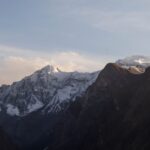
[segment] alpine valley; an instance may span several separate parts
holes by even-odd
[[[71,72],[64,72],[59,69],[52,66],[47,66],[26,77],[21,80],[10,85],[1,85],[0,90],[0,150],[149,150],[150,148],[150,66],[150,58],[143,56],[133,56],[118,60],[114,63],[108,63],[102,70],[91,73]]]

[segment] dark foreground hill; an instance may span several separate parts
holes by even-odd
[[[9,135],[5,135],[7,134],[0,128],[0,150],[18,150],[18,149],[16,145],[12,143],[11,139],[7,136]]]
[[[85,95],[81,98],[75,101],[65,113],[64,115],[53,129],[53,140],[49,140],[49,145],[47,148],[50,150],[116,150],[150,150],[150,68],[146,69],[145,73],[139,74],[134,74],[127,70],[122,68],[115,64],[108,64],[100,74],[96,81],[87,91]]]

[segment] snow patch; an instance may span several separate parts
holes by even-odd
[[[31,104],[28,105],[27,110],[28,108],[28,113],[30,113],[36,110],[41,108],[42,106],[43,108],[43,103],[41,102],[37,99],[35,99],[35,102]]]
[[[12,116],[16,116],[14,115],[19,116],[19,109],[16,107],[10,104],[7,104],[6,108],[7,106],[7,114],[11,115]]]
[[[63,102],[65,100],[70,99],[70,95],[72,92],[71,93],[72,89],[72,88],[73,87],[67,86],[65,88],[58,90],[57,94],[58,96],[59,102]]]

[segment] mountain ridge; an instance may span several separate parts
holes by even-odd
[[[60,97],[60,101],[65,99],[66,104],[57,105],[57,101],[59,97],[56,96],[51,102],[50,99],[45,100],[45,105],[38,109],[20,117],[15,115],[11,116],[2,110],[0,113],[0,124],[8,135],[13,139],[13,142],[19,146],[21,150],[34,150],[32,149],[41,150],[45,149],[52,150],[97,150],[101,149],[104,150],[108,149],[117,150],[134,150],[134,145],[136,150],[141,150],[143,145],[146,150],[150,149],[148,135],[150,133],[149,112],[150,85],[149,81],[150,73],[150,67],[146,67],[143,72],[134,72],[130,69],[133,65],[125,67],[116,63],[108,63],[101,72],[91,73],[92,74],[86,73],[72,72],[74,73],[57,72],[47,73],[50,71],[47,67],[46,72],[41,71],[37,71],[33,81],[32,75],[26,78],[26,80],[22,83],[19,82],[19,89],[30,87],[33,87],[30,89],[37,97],[39,93],[40,95],[41,87],[52,92],[52,88],[48,88],[51,84],[58,88],[57,92]],[[71,92],[66,86],[74,87],[74,86],[82,91],[79,95],[75,95],[72,100],[67,99]],[[4,91],[8,88],[4,86],[0,91]],[[56,110],[57,106],[62,108]],[[45,97],[49,96],[45,93]],[[142,144],[138,141],[142,141]]]
[[[52,66],[49,66],[49,65],[37,71],[31,75],[24,78],[20,81],[16,82],[9,86],[2,85],[0,89],[0,98],[1,106],[2,104],[1,109],[5,107],[6,107],[6,110],[4,109],[8,114],[13,115],[19,116],[23,116],[34,111],[39,109],[45,106],[45,105],[49,105],[46,107],[50,107],[52,106],[49,111],[51,111],[55,112],[59,111],[61,103],[66,102],[68,102],[75,99],[76,96],[80,96],[86,89],[89,85],[93,83],[96,78],[98,74],[98,72],[90,73],[68,72],[63,72],[57,69],[57,70]]]

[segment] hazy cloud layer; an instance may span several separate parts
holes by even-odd
[[[0,64],[0,84],[8,84],[14,82],[12,81],[17,81],[39,69],[49,64],[54,66],[60,68],[60,70],[69,72],[70,71],[81,71],[83,72],[100,70],[106,63],[112,60],[111,58],[102,57],[102,56],[98,58],[94,58],[82,55],[76,52],[71,51],[63,52],[56,52],[52,54],[46,53],[45,53],[40,56],[40,54],[31,54],[34,52],[27,50],[29,51],[20,49],[7,47],[5,46],[5,52],[4,51],[0,48],[1,55]],[[5,55],[5,54],[6,53],[4,52],[9,53],[9,55]],[[26,54],[30,53],[30,56]],[[3,47],[4,47],[4,46],[0,46]]]

